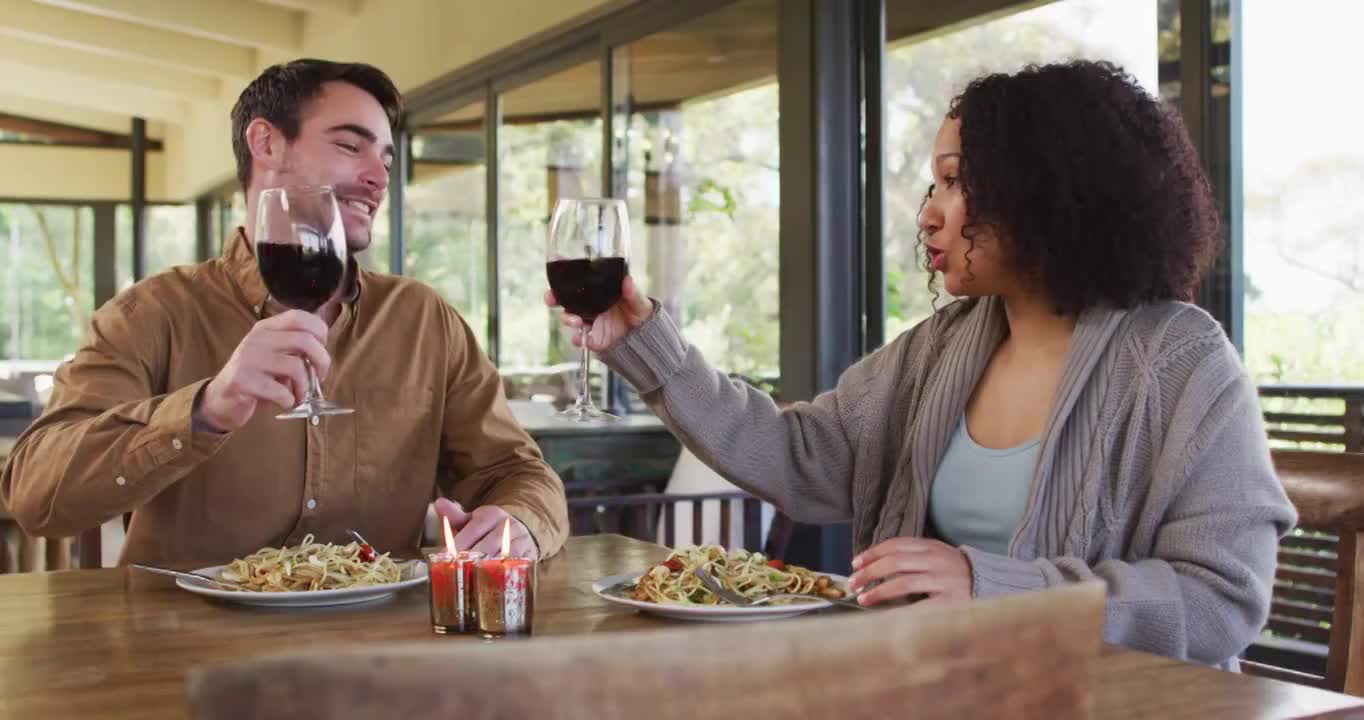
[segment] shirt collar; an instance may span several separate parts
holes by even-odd
[[[270,297],[260,274],[253,248],[246,238],[242,227],[238,227],[224,253],[224,261],[229,274],[242,292],[257,317],[263,317]],[[343,302],[353,306],[359,302],[364,281],[363,275],[355,258],[348,255],[345,279],[347,286]]]

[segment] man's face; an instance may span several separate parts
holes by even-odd
[[[279,169],[265,172],[260,188],[290,185],[329,185],[334,187],[343,218],[349,252],[359,252],[368,248],[372,239],[372,224],[386,193],[394,148],[389,119],[380,103],[370,94],[351,84],[337,81],[324,84],[320,92],[303,107],[299,135],[284,149],[284,160]]]

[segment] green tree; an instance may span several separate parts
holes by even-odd
[[[92,273],[93,245],[93,214],[88,208],[50,205],[0,204],[0,258],[5,258],[0,273],[4,288],[0,291],[0,359],[57,361],[75,351],[79,346],[93,309]]]

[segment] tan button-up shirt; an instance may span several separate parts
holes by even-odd
[[[191,418],[193,400],[255,323],[268,313],[267,294],[248,243],[239,231],[222,258],[157,275],[120,294],[96,313],[89,339],[72,360],[59,367],[49,408],[19,439],[0,478],[0,496],[23,528],[32,535],[69,536],[132,511],[122,562],[225,561],[267,546],[298,543],[310,532],[321,541],[349,541],[345,530],[353,528],[379,549],[414,547],[421,535],[427,506],[437,489],[467,507],[496,504],[525,523],[545,558],[561,548],[568,528],[564,486],[510,412],[498,374],[459,315],[428,287],[409,279],[363,271],[327,337],[333,366],[322,388],[328,400],[356,409],[354,414],[307,420],[278,420],[276,407],[262,407],[244,427],[227,435],[195,431]]]

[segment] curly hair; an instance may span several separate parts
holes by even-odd
[[[960,120],[961,156],[959,176],[968,217],[962,234],[974,245],[971,233],[988,226],[1000,239],[1005,265],[1047,294],[1060,313],[1074,313],[1099,303],[1124,308],[1159,300],[1191,300],[1220,246],[1219,220],[1210,186],[1180,118],[1170,106],[1146,93],[1129,74],[1107,62],[1076,61],[1063,64],[1031,65],[1014,74],[992,74],[975,79],[951,103],[948,117]]]

